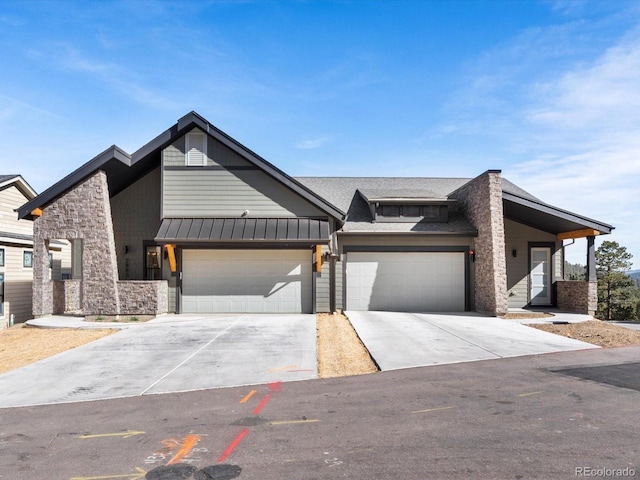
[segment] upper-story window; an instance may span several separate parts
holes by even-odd
[[[186,166],[206,166],[207,162],[207,137],[203,132],[195,130],[186,135]]]
[[[448,205],[428,205],[406,204],[382,204],[378,203],[375,207],[375,221],[382,222],[422,221],[438,223],[448,221]]]
[[[4,249],[0,249],[0,267],[6,266],[5,265],[5,251]]]

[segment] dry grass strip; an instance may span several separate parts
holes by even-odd
[[[317,314],[318,372],[320,378],[340,377],[373,373],[378,371],[367,350],[360,340],[348,319],[342,314]]]
[[[637,345],[640,345],[640,332],[616,325],[609,324],[599,320],[590,321],[570,324],[534,324],[528,326],[549,332],[607,348]]]
[[[22,323],[0,331],[0,373],[4,373],[90,342],[111,334],[118,330],[91,330],[69,329],[45,329],[28,327]]]

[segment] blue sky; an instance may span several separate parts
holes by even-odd
[[[640,1],[381,1],[123,1],[0,1],[0,173],[20,173],[40,192],[114,143],[132,153],[192,109],[292,176],[418,176],[473,177],[489,169],[501,169],[504,176],[548,203],[615,225],[614,234],[603,238],[620,242],[634,255],[635,268],[640,268]],[[583,262],[586,250],[581,244],[567,248],[568,260]]]

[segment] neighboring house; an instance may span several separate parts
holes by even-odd
[[[548,205],[501,177],[500,171],[490,170],[474,178],[292,178],[221,131],[193,111],[133,154],[111,147],[18,209],[20,219],[34,219],[34,315],[70,312],[92,315],[117,315],[216,312],[308,312],[341,310],[456,311],[475,310],[495,315],[516,307],[541,306],[588,312],[596,310],[594,236],[612,232],[610,225]],[[563,282],[563,239],[587,237],[588,282]],[[46,274],[47,248],[55,239],[72,241],[74,278],[61,282],[51,281]]]
[[[33,222],[29,220],[18,220],[16,209],[26,202],[36,197],[36,193],[20,175],[0,175],[0,329],[13,322],[24,322],[32,317],[33,240]],[[51,249],[47,253],[47,274],[54,279],[62,279],[63,265],[64,244],[51,244]],[[70,266],[70,257],[66,262]]]

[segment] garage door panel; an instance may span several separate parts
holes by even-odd
[[[182,304],[184,313],[208,313],[212,312],[227,313],[308,313],[312,312],[311,271],[311,254],[309,250],[258,251],[254,250],[184,250],[183,255],[183,271]]]
[[[465,255],[460,252],[349,252],[347,256],[346,279],[346,291],[347,309],[354,310],[411,311],[463,311],[465,307]]]

